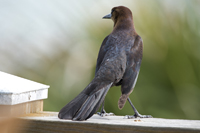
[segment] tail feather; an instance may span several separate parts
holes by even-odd
[[[75,118],[72,119],[74,120],[85,120],[95,108],[98,102],[100,101],[101,97],[104,97],[104,91],[106,91],[104,87],[103,89],[102,89],[98,91],[94,94],[90,96],[80,109],[77,113]],[[106,88],[107,90],[110,88]]]
[[[73,119],[73,117],[78,111],[80,107],[88,97],[86,94],[82,93],[81,93],[70,102],[61,109],[58,115],[59,118],[62,119]]]
[[[109,86],[108,90],[107,89],[104,93],[106,94],[102,94],[105,96],[101,97],[101,98],[94,108],[86,119],[90,118],[94,113],[96,113],[100,106],[103,102],[107,93],[110,87]]]
[[[79,120],[85,120],[91,117],[98,109],[102,103],[108,91],[112,84],[113,83],[107,83],[102,86],[102,84],[100,85],[96,84],[88,85],[81,93],[65,106],[60,110],[58,117],[61,119]],[[86,90],[90,90],[95,91],[89,94],[84,93],[87,92],[89,92]]]

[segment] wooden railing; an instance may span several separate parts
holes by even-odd
[[[200,121],[198,120],[184,120],[172,119],[150,118],[145,118],[139,119],[141,118],[133,119],[126,119],[125,120],[123,116],[109,116],[101,117],[95,114],[89,119],[85,121],[77,121],[65,120],[61,120],[57,117],[58,113],[56,112],[43,112],[39,113],[36,113],[28,114],[24,116],[19,118],[20,123],[25,123],[27,124],[22,124],[22,126],[18,126],[17,130],[21,132],[34,133],[59,133],[68,132],[66,133],[73,132],[84,132],[88,133],[92,132],[97,133],[95,132],[114,133],[127,133],[129,132],[136,133],[187,133],[185,132],[192,133],[200,133]]]

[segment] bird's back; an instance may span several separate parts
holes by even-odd
[[[128,56],[130,55],[131,49],[133,47],[135,39],[135,36],[131,36],[123,33],[122,34],[118,33],[118,34],[111,33],[108,37],[108,38],[104,45],[104,49],[102,50],[106,51],[101,63],[97,74],[95,75],[106,77],[109,75],[110,80],[112,80],[115,84],[119,82],[122,78],[126,69],[127,65],[127,59],[129,59],[130,60]]]

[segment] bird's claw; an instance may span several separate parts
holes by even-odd
[[[124,119],[130,119],[139,118],[137,117],[142,118],[154,118],[150,115],[143,115],[139,114],[136,114],[132,115],[128,115],[124,116]]]
[[[102,117],[107,116],[115,116],[115,114],[111,112],[109,113],[105,113],[97,112],[98,115]]]

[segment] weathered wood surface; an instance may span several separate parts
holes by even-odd
[[[4,116],[8,117],[19,116],[23,114],[35,113],[43,111],[43,100],[36,100],[38,101],[34,101],[22,103],[14,105],[0,105],[0,117],[6,117]]]
[[[58,119],[57,114],[59,113],[55,112],[42,112],[40,113],[35,113],[26,115],[20,118],[21,123],[26,123],[25,125],[19,126],[16,128],[21,131],[19,132],[42,133],[58,133],[68,132],[66,133],[73,132],[103,132],[116,133],[120,132],[126,133],[130,132],[137,133],[149,133],[153,132],[160,133],[186,133],[186,132],[190,133],[194,132],[195,133],[200,133],[200,120],[189,120],[167,119],[156,118],[130,119],[124,119],[124,116],[109,116],[101,117],[97,115],[95,115],[86,121],[80,121],[62,120]]]

